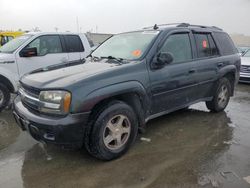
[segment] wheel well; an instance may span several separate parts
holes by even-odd
[[[0,76],[0,83],[2,83],[8,88],[11,93],[14,93],[14,89],[15,91],[14,87],[10,81],[5,77],[1,75]]]
[[[141,98],[140,97],[137,93],[124,93],[126,94],[116,95],[118,96],[113,96],[110,98],[105,99],[97,103],[93,108],[90,117],[93,117],[103,108],[101,107],[105,106],[112,101],[117,100],[121,101],[129,105],[135,112],[138,119],[139,125],[139,129],[142,131],[144,129],[145,125],[145,113],[144,109],[145,109]]]
[[[233,96],[235,85],[235,73],[233,72],[228,72],[230,73],[226,73],[223,77],[227,78],[229,81],[231,85],[231,96]]]

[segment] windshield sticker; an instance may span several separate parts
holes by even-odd
[[[203,48],[207,48],[207,41],[205,40],[203,40],[202,44]]]
[[[134,50],[132,53],[133,56],[137,57],[141,56],[141,50]]]

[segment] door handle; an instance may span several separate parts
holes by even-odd
[[[196,72],[196,70],[194,69],[190,69],[189,72],[191,74]]]
[[[224,64],[225,63],[221,62],[217,64],[218,67],[222,67]]]

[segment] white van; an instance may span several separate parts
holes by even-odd
[[[52,65],[74,61],[82,59],[89,55],[91,51],[91,47],[89,42],[85,34],[63,33],[53,32],[55,33],[48,33],[42,32],[40,33],[28,33],[19,37],[14,39],[0,48],[0,111],[9,104],[10,97],[10,93],[14,93],[17,91],[18,87],[19,80],[21,76],[34,70]]]

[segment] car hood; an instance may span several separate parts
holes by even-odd
[[[64,88],[81,80],[84,80],[97,74],[98,74],[114,70],[114,69],[118,69],[122,65],[115,63],[110,63],[109,64],[107,60],[103,60],[99,62],[95,62],[89,61],[83,64],[76,65],[59,69],[47,71],[43,71],[36,73],[25,75],[21,80],[21,82],[27,85],[33,86],[33,87],[42,89],[43,88],[58,88],[62,87]]]
[[[241,65],[245,65],[250,66],[250,57],[242,57],[241,60]]]
[[[0,53],[0,63],[6,63],[15,61],[15,59],[14,54],[2,53]]]

